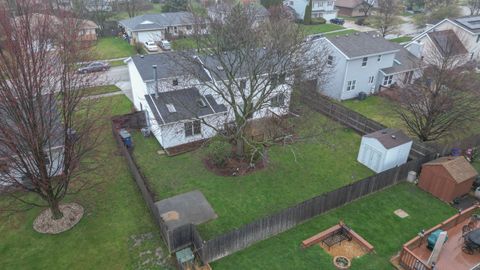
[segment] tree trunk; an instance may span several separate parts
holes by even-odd
[[[63,213],[60,211],[59,204],[57,201],[53,201],[55,202],[50,203],[50,209],[52,213],[52,218],[55,220],[61,219],[63,217]]]
[[[245,143],[243,138],[238,138],[236,141],[236,153],[237,157],[242,158],[244,158],[245,154]]]

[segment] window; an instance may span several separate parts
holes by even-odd
[[[50,158],[48,154],[46,153],[44,153],[45,165],[47,165],[47,166],[51,164]]]
[[[384,86],[388,86],[392,84],[393,79],[393,75],[388,75],[390,76],[385,76],[383,82],[382,86],[383,85]]]
[[[381,61],[382,55],[378,55],[377,60],[377,62],[380,62]]]
[[[367,65],[368,57],[364,57],[362,60],[362,66],[366,66]]]
[[[195,120],[193,121],[184,123],[185,135],[185,137],[188,137],[196,135],[201,134],[201,124],[200,120]]]
[[[281,107],[285,105],[285,97],[283,93],[281,93],[273,97],[270,101],[270,106],[273,107]]]
[[[333,64],[334,57],[330,55],[327,57],[327,64],[328,66],[332,66]]]
[[[368,82],[370,84],[372,84],[374,81],[374,76],[370,76]]]
[[[328,6],[332,6],[333,5],[333,1],[328,1],[327,4]]]
[[[278,75],[276,74],[272,74],[270,78],[271,85],[274,89],[278,84]]]
[[[348,81],[347,86],[347,91],[350,91],[355,89],[356,84],[356,80],[351,80],[353,81]]]
[[[178,79],[173,79],[172,83],[174,85],[172,86],[177,86],[178,84]]]
[[[244,79],[243,78],[240,82],[240,89],[242,90],[246,88],[246,80]]]

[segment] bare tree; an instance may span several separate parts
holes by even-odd
[[[320,80],[328,74],[327,59],[328,53],[326,49],[320,47],[314,54],[311,49],[313,42],[305,42],[304,33],[299,25],[293,23],[289,20],[283,7],[272,7],[270,18],[259,23],[259,19],[263,18],[253,6],[236,5],[230,10],[219,10],[208,18],[201,18],[208,21],[209,36],[202,32],[195,36],[197,47],[196,55],[192,55],[191,50],[174,54],[174,61],[183,68],[185,75],[199,81],[204,81],[202,87],[218,99],[229,108],[229,116],[223,126],[211,126],[218,130],[226,127],[228,132],[219,132],[235,145],[236,155],[243,159],[246,155],[245,150],[246,146],[255,147],[255,143],[246,133],[246,128],[255,115],[273,105],[288,106],[283,102],[288,100],[295,76],[300,74],[304,75],[307,70],[310,77]],[[205,81],[205,70],[210,78]]]
[[[468,7],[470,11],[470,15],[479,15],[480,13],[480,0],[467,0],[466,2],[466,6]]]
[[[368,17],[369,16],[371,11],[373,8],[373,4],[370,3],[372,2],[366,1],[362,1],[362,3],[360,5],[361,8],[359,9],[364,13],[364,17]]]
[[[396,110],[410,132],[423,141],[432,141],[454,136],[468,129],[471,122],[478,121],[480,109],[480,93],[478,89],[478,80],[475,72],[471,72],[472,68],[465,64],[467,55],[458,53],[457,44],[452,42],[445,44],[441,50],[434,49],[426,51],[424,66],[422,66],[420,77],[412,84],[398,91],[401,107]]]
[[[13,193],[11,195],[25,203],[35,206],[50,208],[54,219],[63,217],[59,205],[67,193],[82,189],[87,183],[80,180],[73,184],[72,180],[90,167],[86,164],[79,165],[94,148],[98,139],[96,125],[97,118],[91,113],[89,100],[81,100],[86,92],[82,90],[89,86],[93,77],[80,75],[76,71],[76,63],[86,61],[88,54],[88,47],[80,41],[79,32],[82,21],[71,17],[58,10],[53,13],[36,13],[31,0],[17,0],[16,7],[22,15],[13,18],[5,6],[0,6],[0,70],[0,182],[18,187],[27,192],[37,194],[44,204],[22,198]]]
[[[400,4],[398,0],[378,0],[378,8],[376,8],[374,15],[369,18],[371,25],[379,30],[383,37],[395,30],[397,26],[401,23],[401,19],[398,16],[400,9]]]

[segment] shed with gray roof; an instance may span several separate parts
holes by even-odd
[[[377,173],[384,171],[403,164],[407,161],[413,141],[400,130],[396,129],[387,128],[363,136],[357,160],[369,168]]]

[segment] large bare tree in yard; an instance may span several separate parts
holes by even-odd
[[[215,16],[201,19],[208,21],[209,35],[196,35],[197,47],[193,58],[191,50],[175,54],[176,62],[183,67],[186,75],[198,80],[203,81],[207,91],[211,93],[229,108],[229,122],[220,127],[228,127],[226,132],[221,132],[234,146],[237,157],[246,158],[246,148],[255,148],[255,143],[246,133],[246,129],[255,114],[271,106],[272,102],[282,103],[290,97],[290,89],[294,82],[295,75],[303,74],[308,70],[310,76],[321,80],[328,73],[326,61],[328,53],[324,50],[319,50],[315,53],[310,53],[311,43],[305,41],[305,35],[300,26],[291,22],[286,15],[286,11],[281,7],[272,8],[270,18],[260,23],[258,10],[249,5],[245,6],[237,5],[230,10],[218,10]],[[212,79],[204,81],[204,69]],[[308,61],[304,61],[308,54]],[[287,107],[289,104],[280,104]]]
[[[465,3],[467,7],[468,7],[470,11],[470,15],[479,15],[480,13],[480,0],[467,0]]]
[[[456,137],[470,128],[471,124],[478,120],[480,115],[480,92],[478,86],[478,75],[471,71],[472,67],[465,64],[467,55],[463,54],[458,54],[457,43],[450,43],[446,42],[441,50],[430,50],[426,53],[420,76],[414,83],[398,90],[401,106],[397,112],[410,132],[416,136],[422,141],[431,141]]]
[[[97,141],[96,117],[91,113],[91,101],[83,99],[85,93],[84,89],[95,79],[88,75],[79,75],[76,71],[77,67],[76,63],[87,60],[89,46],[79,41],[79,28],[82,21],[71,17],[57,9],[53,14],[44,9],[41,14],[32,9],[34,2],[27,0],[17,0],[15,10],[17,14],[23,14],[15,17],[5,6],[0,6],[0,174],[1,184],[17,187],[26,192],[11,192],[12,196],[30,205],[50,208],[52,220],[63,218],[60,204],[67,194],[81,189],[88,184],[82,180],[71,182],[89,167],[86,163],[79,166],[93,149]],[[21,195],[34,193],[40,200]]]
[[[375,10],[373,16],[369,16],[369,20],[372,26],[378,29],[384,38],[388,34],[392,33],[398,26],[401,22],[401,20],[398,16],[400,12],[401,6],[399,0],[378,0],[378,6]]]

